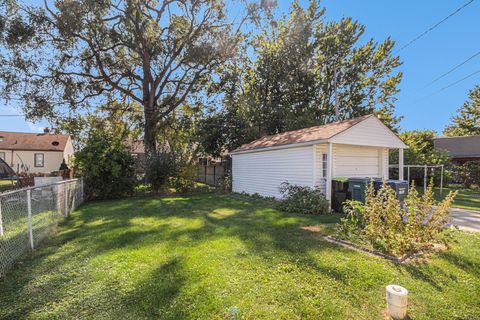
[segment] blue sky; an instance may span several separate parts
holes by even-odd
[[[404,116],[401,126],[402,130],[429,129],[441,132],[457,108],[466,100],[468,91],[480,82],[480,73],[447,89],[439,92],[440,89],[480,69],[480,55],[434,84],[426,87],[428,83],[480,50],[478,22],[480,15],[480,0],[476,0],[460,12],[442,24],[434,30],[399,53],[403,64],[399,69],[404,73],[396,106],[396,114]],[[467,0],[420,1],[352,0],[325,0],[321,3],[327,8],[326,16],[327,20],[350,16],[367,26],[364,41],[371,37],[378,41],[382,41],[389,36],[396,41],[399,48],[467,2]],[[39,131],[47,123],[41,122],[36,124],[28,123],[20,117],[0,117],[0,130],[11,131]],[[16,102],[10,102],[7,106],[2,100],[0,107],[0,114],[15,113]],[[277,12],[288,12],[291,1],[278,0]],[[300,1],[302,5],[307,5],[309,1]]]

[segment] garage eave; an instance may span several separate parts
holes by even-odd
[[[285,149],[295,148],[313,145],[319,144],[323,144],[329,142],[329,140],[321,139],[323,140],[318,140],[310,141],[299,143],[294,143],[282,145],[270,146],[272,147],[257,148],[249,150],[233,151],[228,154],[230,155],[234,155],[252,153],[269,151]]]

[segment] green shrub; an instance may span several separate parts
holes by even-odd
[[[467,162],[461,165],[456,166],[455,170],[456,170],[458,181],[466,188],[471,188],[475,185],[480,188],[480,161],[470,161],[472,162]]]
[[[83,149],[79,151],[75,154],[74,164],[76,174],[84,177],[86,195],[90,199],[114,199],[133,194],[135,184],[134,177],[134,160],[130,153],[122,142],[104,133],[94,132],[88,138]]]
[[[345,214],[346,212],[346,217],[341,219],[341,222],[338,227],[339,232],[344,239],[354,239],[361,235],[359,231],[365,229],[365,221],[364,216],[365,208],[364,204],[360,201],[354,200],[347,200],[343,208]]]
[[[196,170],[197,170],[195,166],[190,164],[184,164],[178,168],[177,168],[175,176],[169,178],[168,187],[175,189],[176,192],[183,193],[187,193],[192,191],[195,187],[195,182],[194,178],[196,174]]]
[[[175,155],[171,152],[164,152],[160,151],[155,154],[152,160],[147,163],[150,167],[148,171],[147,181],[152,185],[153,190],[157,191],[163,188],[163,189],[167,188],[167,183],[171,177],[175,177],[179,168],[178,161]]]
[[[431,182],[423,196],[419,195],[413,184],[405,201],[405,206],[402,207],[395,194],[394,190],[384,183],[379,192],[375,192],[372,182],[366,191],[366,200],[364,205],[356,201],[347,201],[346,209],[347,217],[342,219],[338,229],[340,237],[360,241],[365,241],[375,249],[388,254],[396,256],[414,252],[431,247],[436,242],[442,241],[446,244],[450,238],[442,236],[449,221],[449,210],[457,192],[450,192],[442,202],[435,202],[433,195],[433,186]]]
[[[135,194],[139,195],[143,195],[150,194],[152,191],[153,190],[151,184],[143,183],[137,183],[135,186]]]
[[[154,191],[163,191],[168,192],[170,188],[172,188],[181,193],[190,192],[195,186],[195,182],[196,168],[187,161],[187,157],[183,154],[171,151],[169,152],[160,151],[155,155],[153,161],[149,163],[152,167],[146,180],[151,184]]]
[[[226,171],[224,176],[223,179],[220,179],[217,184],[216,187],[217,191],[224,192],[228,192],[232,190],[232,176],[230,171]]]
[[[313,188],[289,184],[288,182],[284,182],[280,187],[280,193],[282,194],[283,198],[279,205],[279,209],[286,212],[309,214],[330,214],[329,203],[320,188]]]

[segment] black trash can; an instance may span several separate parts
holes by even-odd
[[[333,179],[332,180],[332,209],[336,211],[337,212],[343,212],[343,205],[346,200],[349,199],[348,184],[348,178],[335,178]]]
[[[336,178],[332,179],[332,191],[335,192],[345,192],[345,194],[348,190],[348,178]]]
[[[403,203],[405,199],[408,194],[408,182],[404,180],[398,180],[388,179],[390,180],[386,180],[387,185],[391,187],[395,192],[398,200]],[[374,182],[375,189],[378,190],[381,188],[383,181],[380,179],[375,179]]]
[[[340,192],[338,191],[333,193],[332,202],[332,209],[337,212],[342,213],[343,211],[343,207],[344,203],[347,199],[347,193],[345,192]]]

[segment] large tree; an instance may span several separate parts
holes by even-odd
[[[269,21],[264,26],[263,30],[252,42],[253,52],[248,54],[240,63],[225,70],[225,80],[228,84],[222,110],[213,112],[212,118],[206,122],[202,132],[215,132],[215,136],[209,136],[205,148],[208,152],[219,153],[222,149],[233,148],[242,143],[265,134],[272,134],[335,121],[335,102],[339,107],[339,121],[375,112],[394,130],[398,129],[399,117],[394,115],[395,97],[402,74],[395,69],[400,65],[399,57],[393,55],[394,42],[389,38],[380,43],[376,42],[372,39],[362,39],[366,27],[350,18],[343,18],[338,21],[326,21],[324,8],[320,6],[319,1],[312,0],[307,8],[303,8],[296,1],[292,4],[289,16]],[[208,129],[215,125],[215,131]],[[237,127],[236,131],[231,129]]]
[[[140,105],[143,110],[143,130],[147,159],[147,163],[156,156],[158,127],[176,110],[185,103],[195,104],[203,98],[201,92],[208,81],[213,79],[216,70],[237,54],[237,46],[243,37],[242,29],[247,19],[257,17],[260,5],[246,4],[246,12],[237,20],[230,20],[222,0],[59,0],[54,2],[46,1],[41,5],[25,6],[21,1],[19,6],[12,0],[4,0],[1,28],[4,47],[0,74],[4,80],[3,95],[20,95],[24,101],[24,113],[30,119],[46,118],[54,122],[63,117],[71,119],[93,106],[100,105],[111,98]]]
[[[463,136],[480,135],[480,86],[476,86],[474,89],[470,90],[468,97],[469,97],[469,101],[465,101],[463,105],[457,110],[457,114],[451,118],[452,123],[445,128],[444,134],[448,136]]]

